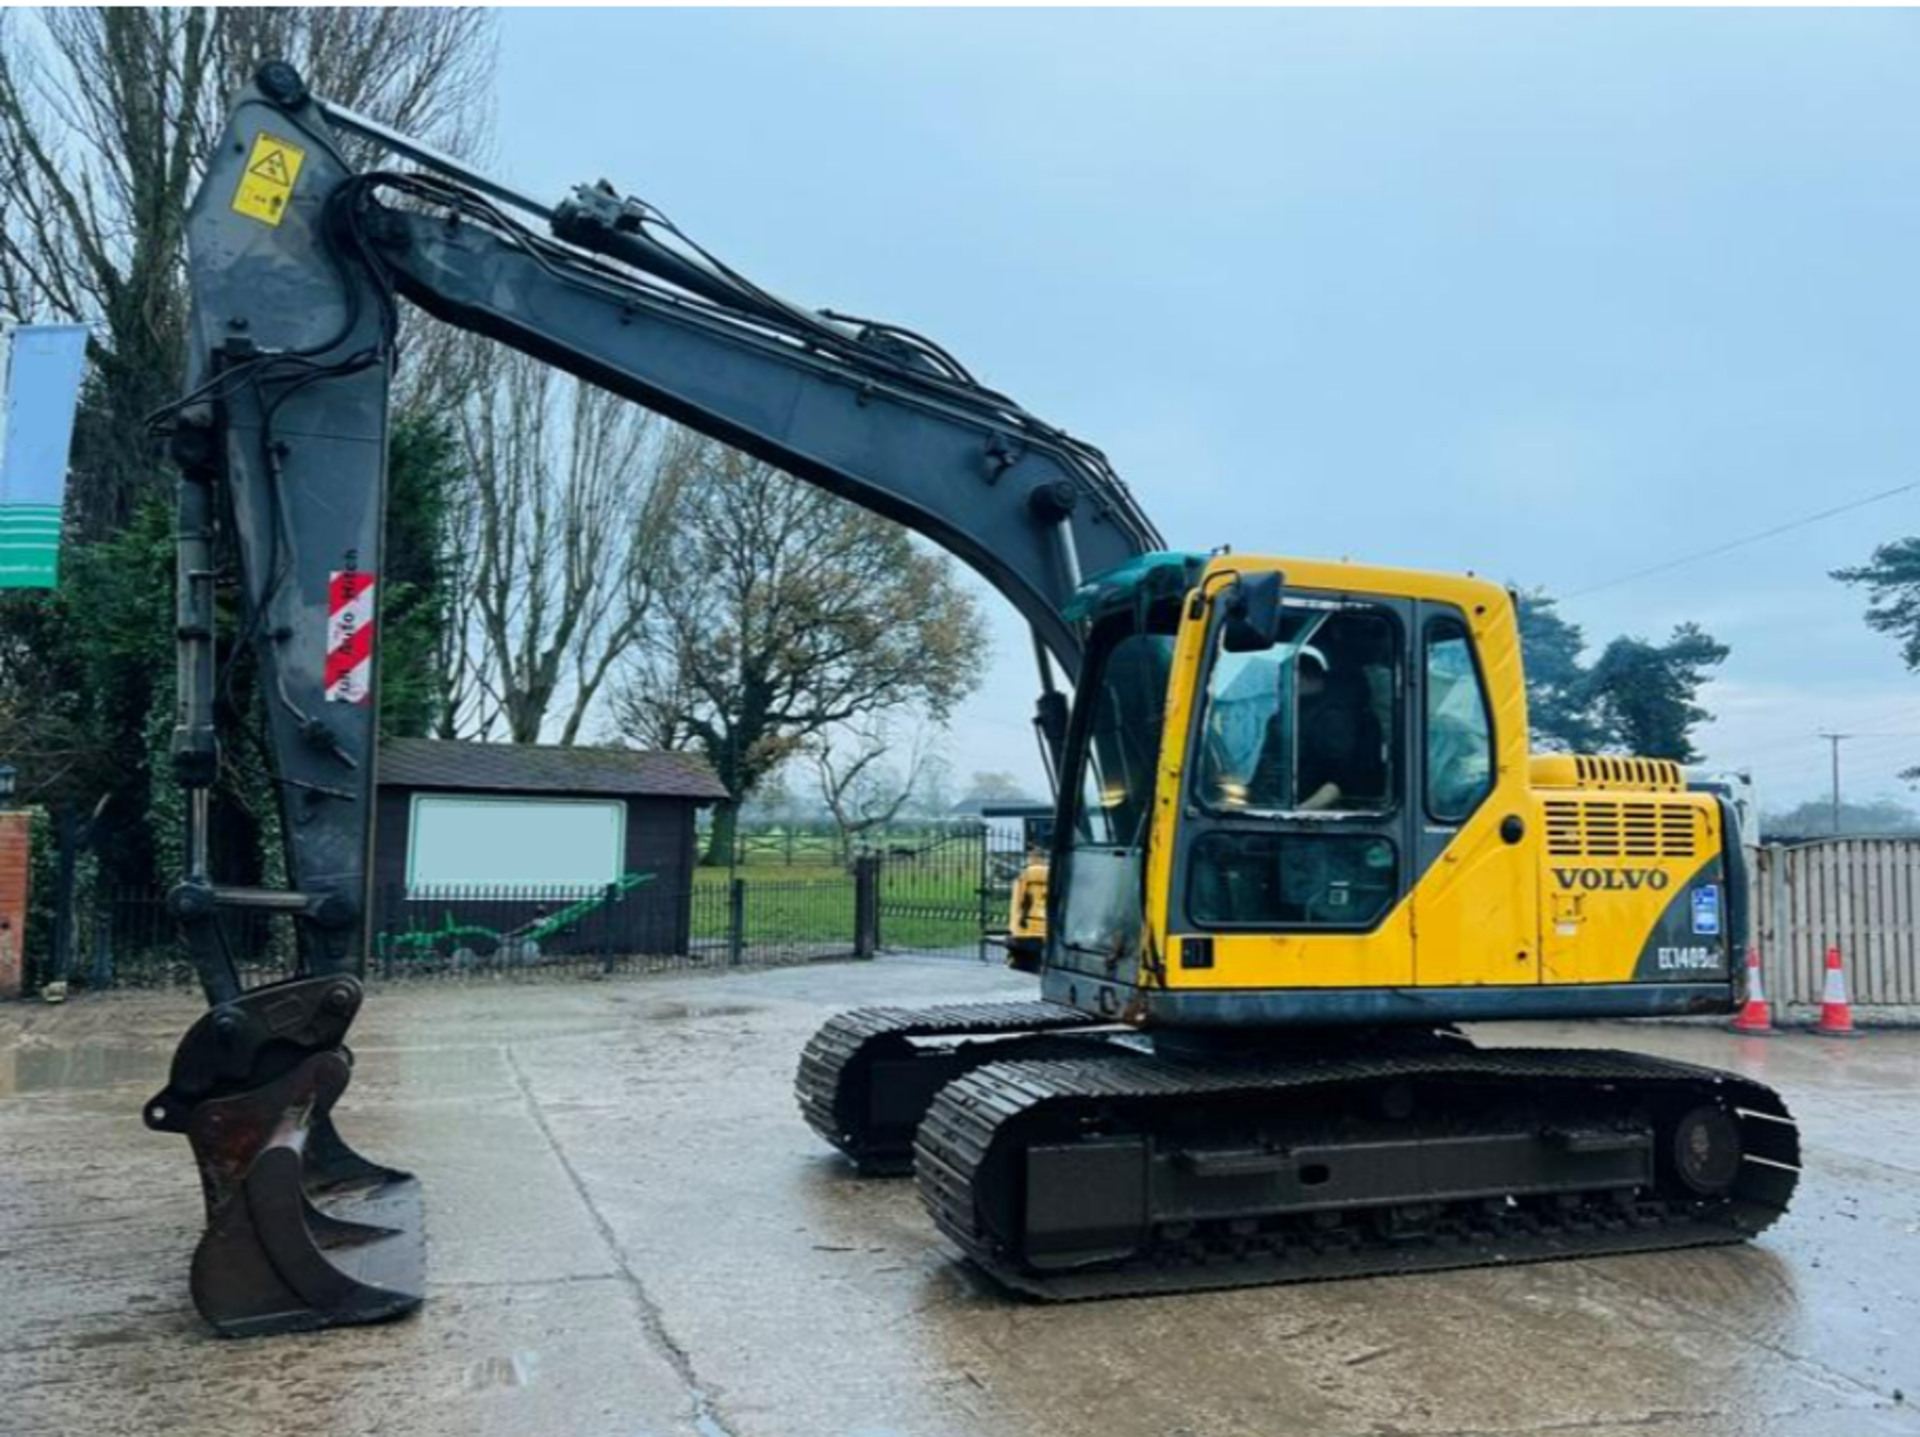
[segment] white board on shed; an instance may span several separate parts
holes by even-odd
[[[625,804],[619,801],[417,794],[413,796],[407,882],[409,891],[481,887],[576,889],[610,884],[621,875],[624,847]]]

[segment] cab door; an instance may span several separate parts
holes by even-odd
[[[1183,678],[1186,701],[1172,708],[1169,722],[1182,736],[1176,838],[1164,850],[1166,932],[1173,938],[1168,988],[1255,990],[1406,988],[1414,983],[1410,914],[1413,779],[1406,766],[1407,665],[1415,626],[1415,602],[1399,594],[1288,586],[1281,592],[1274,633],[1265,644],[1235,642],[1220,615],[1231,594],[1188,617],[1189,631],[1202,649]]]
[[[1422,601],[1409,688],[1410,765],[1415,776],[1417,883],[1412,897],[1416,987],[1538,984],[1541,980],[1537,922],[1537,879],[1528,832],[1524,690],[1516,654],[1502,657],[1491,676],[1474,618],[1450,604]]]

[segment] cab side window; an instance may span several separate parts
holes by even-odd
[[[1474,661],[1471,641],[1463,623],[1450,618],[1433,621],[1426,629],[1425,681],[1426,808],[1431,819],[1455,825],[1469,817],[1491,791],[1493,779],[1493,736],[1485,693]]]

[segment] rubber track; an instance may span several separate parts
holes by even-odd
[[[1095,1061],[997,1062],[972,1071],[943,1088],[917,1132],[916,1169],[920,1194],[937,1226],[971,1259],[1008,1287],[1048,1300],[1076,1300],[1495,1265],[1740,1242],[1767,1228],[1784,1210],[1798,1176],[1799,1138],[1781,1098],[1761,1084],[1712,1069],[1611,1050],[1467,1049],[1381,1058],[1322,1058],[1201,1067],[1123,1051]],[[997,1137],[1047,1103],[1207,1100],[1265,1092],[1291,1094],[1310,1102],[1315,1089],[1404,1078],[1471,1079],[1515,1084],[1697,1084],[1735,1111],[1745,1154],[1765,1163],[1745,1162],[1730,1196],[1716,1202],[1659,1200],[1643,1204],[1635,1220],[1597,1231],[1593,1223],[1543,1221],[1531,1208],[1512,1220],[1416,1245],[1348,1234],[1317,1251],[1305,1244],[1216,1246],[1211,1250],[1159,1247],[1121,1265],[1049,1272],[1028,1269],[1001,1251],[976,1216],[975,1183]]]
[[[796,1076],[796,1096],[803,1116],[816,1133],[860,1164],[865,1172],[911,1172],[911,1152],[892,1157],[865,1151],[861,1124],[868,1109],[865,1092],[846,1086],[864,1081],[861,1062],[878,1045],[898,1040],[985,1037],[1001,1034],[1050,1033],[1103,1026],[1102,1021],[1065,1006],[1041,1002],[1012,1002],[993,1004],[963,1004],[914,1009],[882,1007],[853,1010],[835,1016],[819,1029],[803,1051]]]

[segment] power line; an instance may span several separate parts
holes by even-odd
[[[1920,480],[1907,483],[1705,549],[1675,558],[1570,592],[1565,598],[1577,598],[1727,553],[1920,488]]]
[[[1763,766],[1778,769],[1798,769],[1827,764],[1828,757],[1810,754],[1809,749],[1823,736],[1809,733],[1802,737],[1775,740],[1764,744],[1738,749],[1738,766]],[[1886,745],[1909,745],[1920,741],[1920,734],[1856,733],[1848,736],[1848,741],[1872,750],[1868,756],[1873,762],[1897,761],[1898,747],[1887,749]],[[1718,753],[1728,752],[1723,745],[1711,751]]]
[[[1783,782],[1811,784],[1824,777],[1830,784],[1830,759],[1820,757],[1801,762],[1743,765],[1741,769],[1770,783]],[[1918,766],[1909,762],[1884,758],[1876,762],[1865,762],[1850,754],[1850,781],[1884,783],[1891,779],[1899,779],[1902,774]]]
[[[1725,762],[1737,767],[1820,762],[1826,764],[1826,756],[1806,757],[1807,753],[1819,739],[1819,734],[1809,732],[1799,735],[1776,737],[1748,745],[1737,745],[1723,741],[1708,742],[1708,752],[1724,757]],[[1867,732],[1863,731],[1852,736],[1867,745],[1900,742],[1920,742],[1920,730],[1913,733]]]
[[[1853,736],[1864,740],[1897,739],[1920,740],[1920,729],[1876,728],[1849,731]],[[1769,740],[1764,747],[1803,742],[1818,737],[1818,732],[1808,731],[1799,734],[1783,733]],[[1897,724],[1914,722],[1916,714],[1904,711],[1904,704],[1902,708],[1880,716],[1880,722]]]

